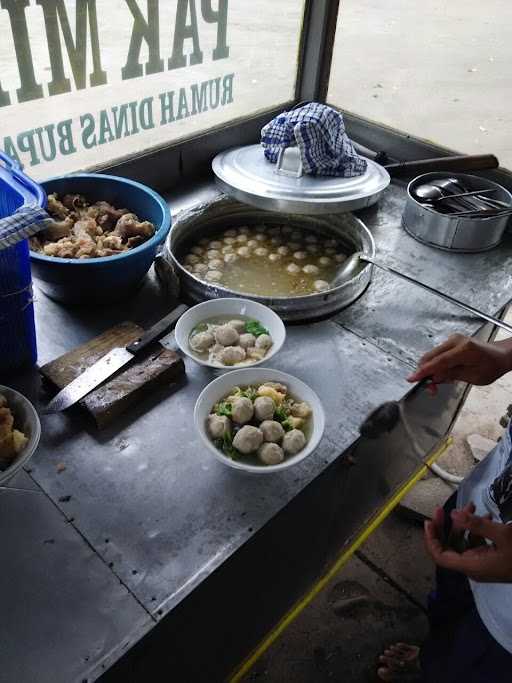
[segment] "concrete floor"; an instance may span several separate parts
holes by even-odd
[[[434,568],[424,548],[422,524],[401,508],[390,516],[368,540],[321,594],[304,610],[300,616],[258,662],[243,682],[274,683],[370,683],[376,681],[376,659],[386,645],[400,640],[420,644],[427,634],[428,626],[425,612],[426,598],[433,584]],[[495,441],[504,430],[498,423],[512,399],[512,373],[487,387],[473,387],[452,432],[454,444],[438,462],[447,470],[460,475],[468,473],[475,463],[465,438],[476,433]],[[444,502],[454,489],[439,479],[430,475],[419,483],[404,503],[427,511]],[[344,609],[343,602],[352,597],[360,598]],[[505,318],[512,324],[512,313]]]

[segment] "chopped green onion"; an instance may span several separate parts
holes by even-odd
[[[269,334],[268,330],[257,321],[248,321],[245,325],[246,332],[252,334],[256,337],[265,334]]]

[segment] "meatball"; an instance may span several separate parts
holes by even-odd
[[[232,245],[226,245],[221,250],[223,254],[234,253],[234,249]]]
[[[236,239],[233,237],[228,237],[230,236],[226,237],[225,236],[224,243],[227,246],[231,246],[236,243]]]
[[[226,238],[235,238],[237,235],[237,231],[233,229],[228,229],[230,230],[227,230],[223,233]]]
[[[247,258],[249,257],[251,252],[249,247],[245,246],[241,246],[237,251],[238,255],[244,257],[242,258]]]
[[[185,261],[186,264],[194,265],[200,262],[200,258],[196,255],[192,253],[191,253],[186,256]]]
[[[238,344],[239,340],[239,335],[236,329],[229,324],[223,324],[216,328],[215,333],[215,339],[217,343],[226,346],[233,346]]]
[[[198,256],[202,256],[204,253],[204,249],[198,246],[196,246],[191,249],[191,253],[196,255]]]
[[[280,260],[281,259],[281,255],[277,253],[270,253],[268,259],[269,257],[269,261],[274,262],[276,262]]]
[[[209,248],[212,250],[218,250],[222,248],[222,242],[215,240],[216,241],[211,241],[209,244]]]
[[[271,420],[264,420],[260,425],[260,429],[263,434],[263,438],[265,442],[271,442],[276,443],[280,442],[283,438],[285,434],[284,428],[282,426],[279,422]]]
[[[222,255],[220,251],[218,250],[208,250],[207,255],[207,256],[210,261],[216,259],[221,259]]]
[[[252,239],[247,242],[247,246],[251,248],[255,248],[258,247],[258,241],[254,239]]]
[[[210,434],[214,439],[221,438],[226,434],[231,431],[231,422],[228,417],[224,416],[220,416],[215,414],[211,414],[208,419],[208,429]]]
[[[285,434],[284,439],[283,437],[282,447],[285,453],[292,455],[296,454],[303,449],[306,444],[306,440],[305,436],[302,431],[297,429],[293,429]]]
[[[298,265],[294,263],[290,263],[287,267],[287,272],[291,274],[296,274],[300,272],[302,270],[301,269]]]
[[[264,247],[260,247],[256,248],[254,253],[258,256],[266,256],[268,253],[268,249]]]
[[[205,332],[200,332],[192,336],[189,341],[190,346],[193,351],[200,353],[204,353],[210,349],[214,345],[215,341],[213,334],[207,331]]]
[[[269,336],[271,335],[263,334],[257,337],[255,344],[256,348],[267,350],[268,349],[272,346],[272,338]]]
[[[307,274],[313,275],[317,275],[319,272],[319,268],[314,265],[310,264],[303,267],[303,272]]]
[[[256,419],[261,422],[264,421],[271,421],[274,415],[275,407],[274,401],[270,397],[266,396],[260,396],[255,399],[254,405],[254,414]]]
[[[280,446],[275,443],[264,443],[258,450],[258,457],[261,462],[266,465],[276,465],[284,461],[284,454],[283,450]]]
[[[233,421],[240,425],[243,425],[252,420],[254,413],[254,407],[250,398],[246,398],[245,396],[238,396],[233,399],[231,414],[233,418]]]
[[[247,349],[255,346],[256,338],[253,334],[247,333],[240,335],[239,343],[242,348]]]
[[[223,269],[224,265],[224,260],[222,259],[214,259],[209,262],[209,267],[212,269],[221,271]]]
[[[236,239],[237,243],[241,244],[245,244],[248,242],[248,238],[246,234],[240,234]]]
[[[234,319],[229,321],[228,325],[235,329],[238,333],[239,334],[243,334],[245,331],[245,325],[246,325],[245,321],[238,319]]]
[[[319,258],[318,263],[322,266],[327,266],[331,264],[332,262],[331,258],[330,258],[327,256],[323,256]]]
[[[239,255],[235,253],[226,253],[224,257],[224,262],[227,264],[234,263],[239,260]]]
[[[254,239],[258,241],[259,242],[265,241],[266,237],[265,235],[261,233],[257,233],[256,235],[255,233]]]
[[[293,255],[296,260],[304,260],[306,259],[308,255],[306,252],[302,251],[296,251]]]
[[[204,275],[208,270],[208,266],[206,264],[202,263],[198,263],[193,267],[192,271],[196,274],[200,275]]]
[[[219,362],[225,365],[229,366],[234,365],[243,361],[246,359],[246,350],[239,346],[228,346],[220,351],[217,356]]]
[[[262,443],[263,439],[263,434],[259,429],[253,426],[246,425],[238,431],[233,440],[233,446],[243,454],[249,454],[258,450]]]
[[[310,416],[312,411],[308,403],[306,402],[301,402],[299,403],[294,403],[291,407],[290,411],[292,416],[300,418],[306,418]]]
[[[319,280],[315,281],[314,286],[317,291],[321,291],[329,289],[329,283],[323,280]]]
[[[288,255],[290,251],[289,247],[285,246],[280,246],[277,250],[277,252],[279,255],[284,256]]]
[[[207,280],[210,282],[217,283],[221,282],[222,277],[222,273],[219,271],[215,270],[211,270],[206,273],[205,278]]]

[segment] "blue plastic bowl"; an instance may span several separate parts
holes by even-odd
[[[171,217],[167,203],[160,195],[144,185],[125,178],[100,174],[82,173],[54,178],[40,183],[48,195],[56,191],[60,196],[70,193],[84,194],[90,202],[104,200],[119,208],[127,208],[141,219],[150,221],[157,227],[153,237],[138,247],[118,255],[87,259],[71,259],[47,256],[31,251],[32,274],[38,279],[38,285],[50,298],[67,303],[105,303],[124,298],[127,292],[132,291],[140,285],[152,264],[159,245],[164,241],[171,226]]]

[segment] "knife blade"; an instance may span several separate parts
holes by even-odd
[[[41,410],[41,414],[49,414],[66,410],[102,384],[133,360],[153,343],[159,339],[168,331],[174,327],[181,316],[187,309],[187,305],[180,305],[143,334],[141,338],[124,347],[115,347],[83,372],[63,389]]]

